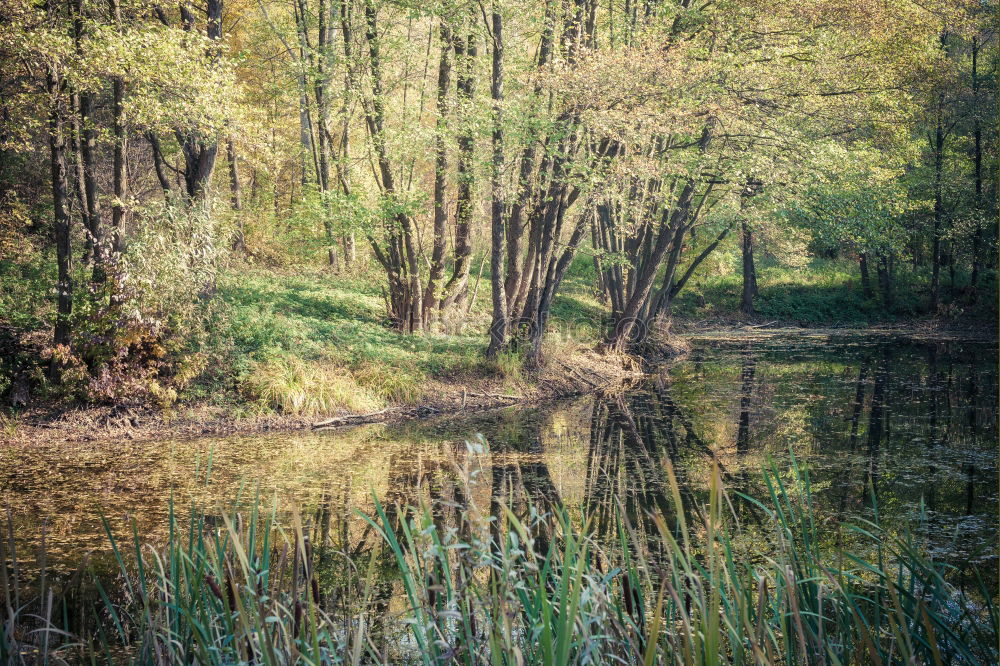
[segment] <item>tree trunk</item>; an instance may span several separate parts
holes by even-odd
[[[332,152],[329,127],[330,105],[329,85],[330,81],[330,44],[330,29],[326,0],[318,0],[318,20],[317,57],[309,57],[316,73],[313,85],[317,108],[318,183],[322,199],[323,219],[328,249],[328,264],[335,269],[339,269],[338,242],[333,225],[330,195],[332,191],[331,172]],[[307,30],[303,15],[302,29]]]
[[[91,251],[93,263],[93,281],[98,284],[104,282],[107,250],[103,237],[99,190],[97,182],[97,170],[96,157],[97,143],[95,125],[92,115],[93,109],[93,95],[87,91],[82,91],[77,95],[79,116],[79,144],[78,171],[82,177],[82,183],[77,183],[82,192],[86,210],[84,216],[88,247]],[[77,54],[82,55],[81,39],[84,31],[83,0],[75,0],[73,8],[74,26],[74,34]]]
[[[233,140],[230,137],[227,141],[227,157],[229,168],[232,210],[236,213],[236,231],[233,241],[233,249],[238,252],[246,253],[244,220],[242,200],[242,189],[237,156]]]
[[[54,215],[53,222],[54,238],[57,260],[57,311],[53,341],[55,345],[69,345],[71,340],[71,322],[73,295],[72,271],[71,220],[68,209],[68,179],[65,134],[65,115],[62,78],[51,64],[46,70],[46,89],[51,107],[49,115],[48,139],[50,154],[51,182]],[[59,365],[54,361],[50,369],[52,379],[58,379]]]
[[[79,96],[75,93],[70,96],[71,102],[70,115],[71,148],[74,158],[75,193],[79,204],[82,224],[85,231],[85,240],[83,262],[89,264],[92,258],[93,246],[90,221],[88,215],[88,210],[84,171],[81,140],[82,135]]]
[[[396,213],[394,223],[388,228],[385,251],[380,247],[373,237],[369,237],[376,257],[385,269],[390,283],[390,313],[399,329],[406,332],[412,332],[419,329],[422,321],[421,310],[422,304],[419,267],[413,241],[413,223],[407,212]],[[391,196],[397,194],[394,176],[385,140],[385,103],[376,11],[371,1],[365,0],[366,39],[368,46],[372,93],[372,98],[362,104],[377,163],[377,179],[383,193]]]
[[[453,273],[445,288],[441,303],[442,310],[454,303],[465,299],[468,289],[472,250],[470,239],[471,222],[474,205],[473,199],[475,174],[474,169],[474,129],[469,121],[463,121],[462,129],[457,141],[459,152],[457,166],[458,187],[456,209],[455,246],[455,261]],[[459,74],[457,84],[458,98],[462,106],[462,114],[466,113],[474,97],[475,83],[475,63],[478,52],[475,32],[470,30],[467,39],[457,38],[454,45]],[[474,21],[476,8],[472,7]]]
[[[643,262],[642,268],[635,277],[631,291],[618,319],[612,321],[612,328],[605,343],[610,349],[623,350],[633,335],[636,324],[640,322],[640,313],[650,307],[648,301],[657,272],[669,248],[670,257],[664,282],[668,289],[681,252],[684,235],[689,228],[688,223],[696,187],[696,180],[688,178],[684,184],[672,208],[664,208],[655,242],[650,247],[649,258]],[[704,153],[711,142],[713,122],[704,127],[698,143],[699,152]],[[646,331],[640,331],[640,335],[644,335]]]
[[[888,256],[884,254],[880,254],[876,266],[880,290],[884,309],[889,313],[893,307],[893,297],[891,287],[891,276]]]
[[[428,279],[423,299],[423,327],[427,328],[432,324],[431,319],[438,310],[439,302],[442,296],[442,285],[444,273],[444,257],[447,244],[447,224],[448,220],[446,198],[447,186],[448,152],[446,142],[446,131],[450,114],[449,94],[451,86],[452,54],[452,35],[449,26],[442,20],[439,27],[440,33],[440,56],[437,83],[437,124],[435,142],[435,157],[432,249]]]
[[[757,286],[755,265],[754,260],[753,233],[745,219],[741,222],[742,238],[742,293],[740,310],[744,315],[751,316],[755,314],[754,299],[757,293]]]
[[[873,298],[873,292],[871,284],[867,256],[864,252],[859,255],[859,264],[863,296],[864,300],[869,300]]]
[[[106,261],[108,250],[103,233],[100,205],[100,195],[97,183],[96,144],[96,135],[92,113],[92,96],[87,93],[79,95],[81,123],[81,155],[83,167],[83,186],[86,196],[89,240],[93,248],[93,282],[102,284],[106,277]]]
[[[932,247],[932,274],[930,290],[930,309],[933,315],[938,311],[940,297],[941,241],[944,212],[943,207],[943,153],[945,140],[943,115],[944,111],[944,96],[942,92],[938,98],[933,148],[934,160],[934,209]],[[946,33],[941,33],[940,42],[942,50],[946,50]]]
[[[974,207],[974,228],[972,248],[972,268],[970,280],[970,285],[972,292],[972,299],[976,301],[981,262],[980,246],[982,242],[982,217],[985,212],[983,198],[982,157],[982,136],[979,106],[979,90],[978,63],[979,45],[978,38],[973,37],[972,43],[973,137],[974,141],[973,160],[973,171],[975,196]]]
[[[539,215],[533,211],[525,221],[525,210],[531,211],[534,188],[539,188],[538,196],[546,185],[546,175],[552,163],[551,157],[546,152],[533,178],[532,172],[536,167],[536,157],[538,142],[537,130],[529,129],[525,147],[521,156],[517,182],[518,189],[511,206],[506,225],[507,249],[507,273],[504,280],[508,317],[526,308],[525,302],[534,280],[538,279],[539,245],[540,232]],[[545,2],[544,26],[538,50],[537,67],[540,71],[549,61],[553,50],[555,30],[555,2]],[[544,91],[543,78],[537,77],[532,93],[536,99],[541,100]],[[526,256],[521,258],[525,227],[530,224]],[[537,281],[533,284],[537,290]]]
[[[353,37],[351,9],[352,5],[351,0],[340,0],[339,14],[345,58],[344,87],[341,110],[341,138],[338,167],[338,171],[344,195],[350,194],[350,190],[348,174],[350,154],[350,107],[352,98],[351,91],[356,84],[355,66],[352,57],[353,47],[352,43]],[[354,230],[347,230],[342,237],[345,264],[349,267],[356,261],[356,246]]]
[[[505,235],[504,214],[505,202],[503,198],[502,175],[504,164],[503,89],[504,79],[502,17],[494,3],[492,18],[492,35],[493,41],[492,60],[491,95],[493,103],[492,164],[491,183],[491,253],[492,319],[487,357],[493,358],[507,345],[507,301],[504,285],[504,265]]]
[[[231,206],[234,211],[240,211],[243,209],[242,200],[242,189],[237,156],[234,144],[231,138],[227,142],[227,157],[229,165],[230,186],[231,194]]]
[[[208,140],[197,132],[185,133],[177,132],[178,141],[182,147],[185,161],[184,170],[185,187],[189,202],[199,200],[206,194],[216,163],[219,145],[214,141]],[[223,0],[206,0],[207,35],[210,40],[217,41],[221,39],[222,29]],[[190,20],[184,20],[185,29],[189,30],[193,27]]]
[[[154,165],[154,169],[164,195],[165,200],[169,202],[171,195],[171,186],[169,178],[165,169],[167,165],[163,156],[159,140],[155,133],[149,131],[146,135],[147,141],[149,142],[153,158]]]
[[[588,203],[585,210],[578,219],[571,235],[558,261],[551,261],[546,276],[532,324],[530,344],[526,359],[526,365],[531,368],[540,368],[543,363],[543,355],[542,344],[552,303],[566,272],[575,256],[578,245],[591,222],[594,206]]]
[[[120,252],[123,241],[126,193],[128,188],[126,163],[127,143],[127,135],[124,123],[124,82],[121,77],[113,77],[112,84],[113,146],[112,167],[113,191],[111,235],[109,242],[109,250],[112,254]],[[109,0],[112,20],[119,31],[123,28],[119,0]]]

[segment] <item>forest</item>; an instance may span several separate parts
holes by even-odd
[[[997,537],[998,4],[987,0],[0,0],[0,664],[685,664],[992,664],[1000,659]]]
[[[545,364],[545,339],[562,329],[602,352],[633,352],[670,334],[671,323],[697,320],[863,326],[883,322],[991,322],[996,313],[997,211],[995,6],[979,2],[721,2],[610,0],[511,2],[340,0],[157,2],[150,0],[4,1],[0,14],[0,284],[0,390],[15,407],[46,400],[167,405],[223,392],[237,402],[287,406],[290,382],[305,394],[367,392],[373,398],[413,394],[408,386],[391,386],[396,371],[415,379],[495,368],[529,376]],[[378,355],[417,346],[420,359]],[[346,371],[357,386],[327,386]],[[350,403],[320,398],[317,412]]]

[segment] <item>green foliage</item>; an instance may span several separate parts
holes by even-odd
[[[925,315],[927,306],[923,297],[929,277],[929,266],[915,272],[906,264],[897,264],[894,277],[894,309],[888,313],[878,300],[867,301],[863,296],[856,262],[842,259],[812,259],[804,269],[786,267],[772,261],[759,261],[758,266],[759,295],[755,300],[755,308],[761,318],[778,322],[808,325],[834,325],[863,326],[884,322],[906,321]],[[741,289],[741,276],[725,267],[721,273],[703,275],[684,292],[679,295],[673,306],[673,314],[681,319],[698,320],[733,317],[738,313]],[[967,304],[954,314],[974,320],[988,321],[995,316],[996,306],[992,299],[983,299]],[[968,273],[959,269],[955,277],[959,285],[968,283]],[[992,276],[985,275],[983,288],[992,289]]]
[[[911,236],[904,223],[908,215],[929,207],[929,203],[911,198],[903,177],[903,165],[881,151],[859,145],[848,147],[836,144],[825,144],[815,154],[809,164],[810,181],[801,197],[792,200],[779,214],[809,230],[819,248],[840,248],[845,246],[856,252],[883,255],[897,252],[905,247]]]

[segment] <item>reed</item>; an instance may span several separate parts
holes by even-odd
[[[361,554],[334,549],[298,511],[279,515],[277,506],[228,512],[217,518],[195,509],[182,521],[171,506],[168,543],[156,549],[143,544],[136,530],[124,545],[104,523],[117,571],[113,577],[82,573],[71,584],[53,585],[42,576],[25,590],[10,533],[2,548],[7,566],[0,570],[5,617],[0,637],[2,663],[92,662],[154,664],[338,664],[347,663],[570,664],[974,664],[997,663],[998,618],[993,595],[983,587],[966,593],[949,582],[948,567],[930,557],[912,536],[893,536],[875,519],[848,527],[850,548],[824,545],[812,511],[809,475],[793,462],[791,477],[772,466],[766,473],[769,496],[754,499],[727,490],[717,469],[712,471],[707,502],[681,511],[683,496],[668,460],[665,464],[672,511],[650,515],[651,535],[612,506],[611,534],[597,535],[588,516],[574,516],[564,507],[522,509],[493,500],[490,511],[480,511],[466,491],[450,523],[442,506],[396,507],[374,500],[374,511],[363,518],[376,536],[374,547]],[[744,529],[733,506],[748,501],[764,518],[766,551],[747,558],[738,542]],[[89,614],[72,612],[70,591],[86,575],[99,600]]]

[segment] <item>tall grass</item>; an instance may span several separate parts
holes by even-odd
[[[320,361],[309,362],[292,357],[253,364],[249,376],[244,383],[246,392],[266,405],[287,414],[300,415],[310,415],[331,413],[344,409],[358,412],[371,411],[384,405],[381,400],[359,384],[349,370]]]
[[[967,593],[949,583],[946,566],[933,560],[912,537],[893,538],[876,520],[851,527],[850,550],[822,540],[812,508],[808,473],[793,466],[789,488],[775,467],[765,472],[770,495],[756,500],[725,489],[718,469],[712,470],[707,501],[693,507],[666,462],[671,512],[650,515],[651,535],[613,506],[610,534],[596,534],[590,518],[557,506],[519,508],[494,496],[489,511],[481,511],[463,481],[451,502],[404,508],[374,500],[374,511],[363,518],[377,537],[369,550],[344,542],[335,548],[316,522],[293,512],[281,520],[276,508],[225,513],[219,520],[194,510],[186,522],[170,511],[170,536],[162,548],[144,547],[135,531],[127,548],[106,528],[118,575],[90,578],[100,600],[91,616],[77,625],[59,613],[59,593],[42,578],[39,598],[27,603],[16,565],[5,567],[0,583],[7,614],[0,637],[0,655],[6,664],[78,660],[118,663],[278,664],[393,663],[527,664],[610,663],[635,664],[984,664],[997,662],[998,616],[990,590]],[[734,506],[749,502],[764,520],[753,529],[739,523]],[[750,528],[763,544],[753,556],[736,555]]]

